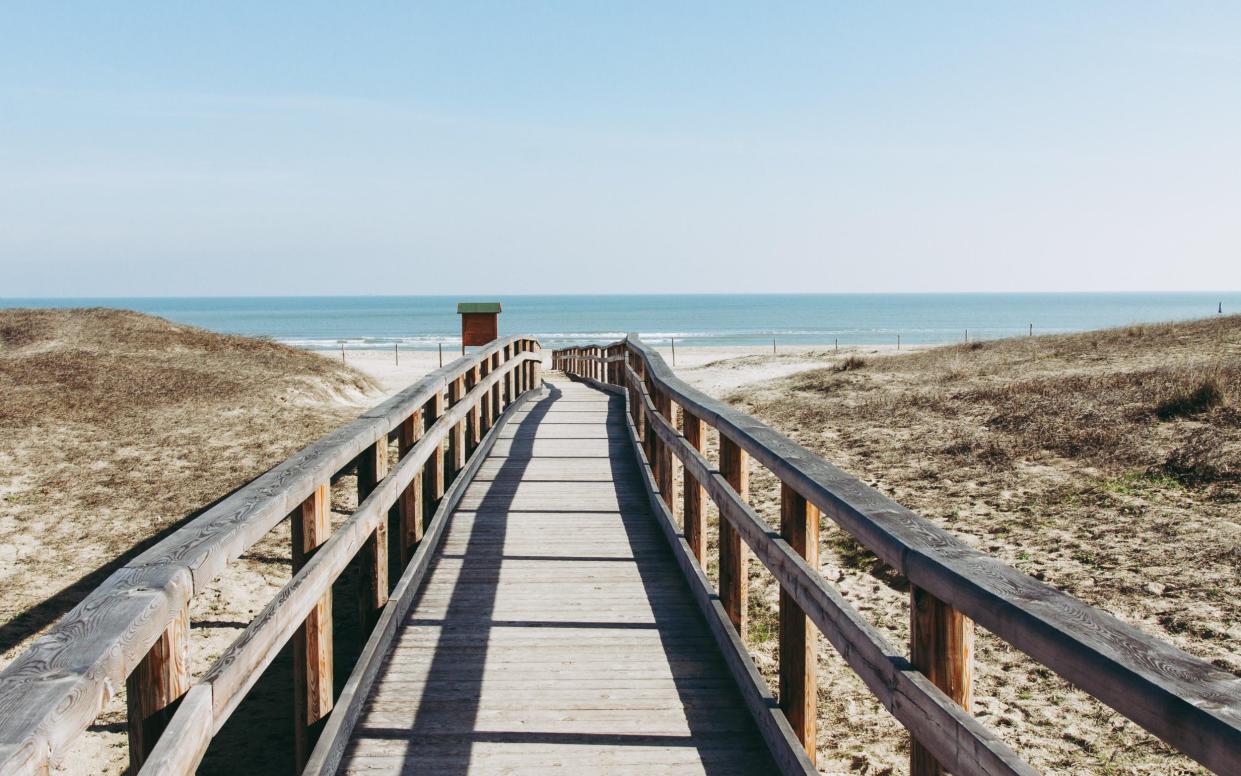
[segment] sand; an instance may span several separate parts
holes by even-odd
[[[1200,417],[1142,424],[1116,439],[1120,448],[1143,448],[1130,460],[1071,454],[1052,426],[997,427],[993,408],[1006,391],[1056,422],[1077,423],[1071,407],[1038,405],[1042,395],[1023,392],[1026,378],[1102,380],[1092,392],[1105,398],[1108,378],[1175,364],[1234,363],[1241,338],[1227,327],[1220,331],[1154,328],[1123,337],[1035,338],[1033,343],[950,348],[816,347],[677,347],[675,370],[685,381],[753,413],[974,545],[1239,675],[1241,541],[1231,516],[1239,500],[1228,484],[1187,484],[1162,473],[1185,433],[1225,435],[1217,450],[1236,450],[1232,420],[1217,429]],[[265,397],[206,412],[204,400],[167,405],[157,419],[177,436],[150,438],[143,422],[89,433],[23,427],[34,434],[0,449],[0,493],[6,508],[0,527],[0,564],[6,626],[12,637],[2,657],[6,661],[85,592],[118,553],[174,525],[313,439],[440,366],[437,352],[349,351],[337,380],[359,371],[373,379],[365,389],[282,391],[286,382],[252,384]],[[986,634],[980,635],[977,715],[1041,769],[1059,773],[1196,773],[1194,766],[1129,723]],[[906,735],[824,643],[820,645],[820,759],[826,772],[900,773],[905,771]],[[192,602],[192,671],[200,675],[290,576],[288,529],[282,524]],[[824,532],[822,573],[896,644],[907,638],[906,593],[899,582],[830,525]],[[287,660],[281,658],[222,734],[224,754],[243,757],[249,772],[282,772],[288,765]],[[126,765],[123,691],[55,769],[56,773],[121,773]],[[775,585],[759,564],[751,563],[751,650],[765,676],[774,681]],[[757,466],[750,472],[754,505],[768,520],[776,521],[776,482]],[[307,354],[295,369],[328,376],[340,368],[338,353]],[[353,480],[346,476],[332,488],[336,524],[354,507]],[[155,338],[135,350],[142,363],[167,347]],[[153,463],[122,482],[100,464],[120,472],[147,458]],[[235,763],[216,755],[203,772],[235,773]],[[862,358],[866,366],[843,374],[833,370],[848,355]],[[1175,472],[1208,470],[1189,451]],[[66,537],[22,521],[37,515]],[[66,562],[80,582],[64,588]],[[1158,532],[1159,542],[1142,541],[1149,529]]]

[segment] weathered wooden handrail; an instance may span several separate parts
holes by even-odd
[[[176,702],[184,697],[172,727],[179,740],[200,741],[204,707],[213,719],[207,740],[278,650],[308,619],[329,593],[331,570],[364,549],[363,614],[375,614],[388,597],[386,511],[400,500],[403,555],[408,549],[403,532],[415,533],[421,517],[411,505],[423,503],[411,486],[422,476],[427,503],[433,507],[444,492],[444,439],[449,439],[450,464],[463,464],[485,411],[494,419],[502,404],[541,384],[539,344],[528,337],[509,337],[445,366],[276,466],[113,574],[0,674],[0,773],[38,773],[88,726],[122,682],[128,681],[131,724],[131,770],[136,772],[154,748]],[[325,518],[325,488],[333,477],[357,465],[360,508],[334,537],[315,537],[293,553],[306,555],[295,576],[198,685],[190,689],[185,659],[188,600],[291,512]],[[395,433],[403,456],[390,475],[386,463],[388,439]],[[198,760],[165,745],[158,759],[161,768],[174,760]],[[443,405],[445,391],[458,401],[445,412]],[[429,425],[424,435],[415,428],[424,418]],[[210,704],[199,687],[211,687]]]
[[[658,354],[632,335],[621,342],[554,351],[552,366],[626,390],[640,454],[650,463],[657,499],[672,522],[677,508],[668,451],[679,460],[685,473],[684,537],[686,552],[702,565],[705,553],[701,507],[689,493],[703,487],[721,513],[721,547],[734,530],[776,578],[782,590],[781,702],[803,745],[813,757],[814,719],[806,719],[806,697],[813,697],[813,657],[798,618],[809,618],[912,735],[911,771],[918,776],[946,769],[954,773],[1029,773],[1030,769],[969,713],[973,620],[1204,765],[1220,773],[1241,772],[1241,679],[1171,646],[975,550],[753,418],[683,383]],[[803,557],[813,509],[823,513],[911,582],[912,663],[857,614]],[[747,454],[771,471],[782,483],[782,534],[772,531],[747,504],[742,480]],[[735,556],[721,559],[721,600],[740,633],[744,631],[744,569]],[[721,436],[721,465],[714,468],[702,454],[701,423],[715,427]],[[677,430],[674,406],[679,407],[686,433]]]

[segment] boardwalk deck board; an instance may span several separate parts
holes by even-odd
[[[558,766],[582,773],[723,774],[770,773],[776,769],[655,519],[624,433],[622,399],[564,379],[548,383],[548,396],[515,414],[462,497],[417,600],[392,641],[341,762],[339,773],[544,773]]]

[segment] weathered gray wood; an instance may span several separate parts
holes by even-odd
[[[719,509],[722,521],[727,521],[792,598],[870,689],[877,699],[954,774],[1031,774],[1035,773],[1006,744],[937,688],[926,676],[914,669],[902,653],[894,650],[877,630],[859,614],[779,534],[771,530],[746,502],[742,501],[730,483],[703,456],[686,443],[680,433],[652,415],[655,430],[682,460],[686,474],[700,482]],[[638,383],[638,376],[631,371],[630,379]],[[644,390],[640,399],[650,401]]]
[[[163,736],[156,744],[140,770],[137,776],[180,776],[194,773],[210,742],[214,728],[212,718],[211,689],[209,685],[200,684],[190,688],[184,696]]]
[[[500,432],[524,402],[518,401],[498,417],[460,477],[448,491],[428,526],[427,533],[404,572],[342,691],[337,703],[337,713],[330,718],[302,773],[305,776],[334,774],[367,695],[370,691],[396,629],[405,617],[426,574],[453,511]]]
[[[384,658],[340,767],[461,770],[474,762],[467,750],[443,748],[438,744],[462,736],[487,736],[489,730],[512,731],[518,738],[506,752],[530,751],[523,732],[538,736],[674,736],[685,740],[672,764],[704,763],[717,744],[737,750],[739,740],[748,742],[734,772],[771,772],[771,763],[679,572],[670,562],[666,541],[652,516],[633,458],[540,457],[532,427],[556,421],[556,400],[532,402],[520,416],[521,429],[505,431],[478,471],[490,470],[490,480],[476,480],[464,492],[443,537],[438,558]],[[634,747],[611,744],[601,758],[572,760],[576,772],[626,772],[642,761],[626,759]],[[564,462],[576,473],[593,472],[600,480],[525,479],[519,474],[541,462],[546,479]],[[568,742],[552,752],[535,750],[513,766],[546,767],[561,761],[556,752],[579,752],[579,744]],[[385,760],[397,731],[408,736],[404,755]],[[387,729],[384,740],[371,739],[366,731],[379,725]],[[505,754],[498,752],[477,764],[484,770]],[[330,772],[336,756],[324,753],[322,772]],[[524,450],[511,446],[527,436]],[[331,749],[326,732],[320,750]],[[549,397],[563,393],[553,384]]]
[[[911,581],[1204,765],[1222,773],[1241,770],[1241,679],[1190,655],[974,549],[803,448],[761,422],[685,384],[674,375],[658,354],[632,335],[626,340],[632,356],[673,399],[717,429]]]
[[[299,768],[304,764],[322,723],[332,709],[334,695],[332,593],[330,588],[311,610],[293,636],[295,765]],[[292,559],[294,573],[302,568],[310,557],[331,536],[330,486],[324,483],[291,517]]]
[[[130,772],[137,772],[161,735],[172,716],[177,703],[190,687],[189,647],[189,606],[184,606],[175,616],[162,634],[126,681]]]
[[[506,338],[442,368],[285,460],[116,572],[0,673],[0,773],[37,771],[88,726],[111,695],[165,629],[192,593],[210,583],[224,567],[255,543],[311,494],[315,488],[353,461],[360,452],[381,438],[457,374],[479,359],[493,357],[514,338]]]

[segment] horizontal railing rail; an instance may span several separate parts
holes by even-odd
[[[0,774],[40,772],[85,730],[124,681],[129,712],[131,772],[137,773],[163,735],[173,740],[143,772],[190,772],[225,719],[284,645],[295,639],[298,767],[313,744],[311,731],[332,708],[330,586],[348,562],[359,555],[363,562],[359,606],[364,626],[373,626],[388,597],[388,513],[396,506],[401,567],[414,555],[424,527],[423,515],[434,512],[444,497],[446,481],[458,474],[504,408],[541,383],[539,344],[529,337],[509,337],[454,361],[287,459],[120,569],[0,673]],[[188,602],[239,556],[292,513],[295,575],[197,684],[190,687],[188,661]],[[342,471],[357,471],[359,507],[335,533],[329,531],[329,485]],[[388,445],[395,435],[400,459],[388,473]]]
[[[822,633],[886,707],[911,732],[911,773],[1031,773],[1031,768],[969,713],[972,696],[973,623],[979,624],[1205,766],[1219,773],[1241,773],[1241,679],[1174,647],[974,549],[752,417],[686,384],[674,375],[658,353],[632,335],[619,342],[553,351],[552,368],[625,390],[642,456],[649,462],[657,500],[673,525],[681,512],[684,542],[699,566],[707,566],[702,495],[709,496],[720,512],[719,599],[738,634],[745,635],[745,546],[752,550],[781,586],[780,706],[811,759],[815,748],[815,659],[809,622]],[[911,590],[911,657],[893,648],[817,571],[819,512],[829,518],[908,580]],[[752,456],[781,482],[781,531],[772,531],[748,504],[747,458]],[[702,453],[704,425],[718,430],[720,462],[713,466]],[[674,460],[684,473],[683,501],[677,498]]]

